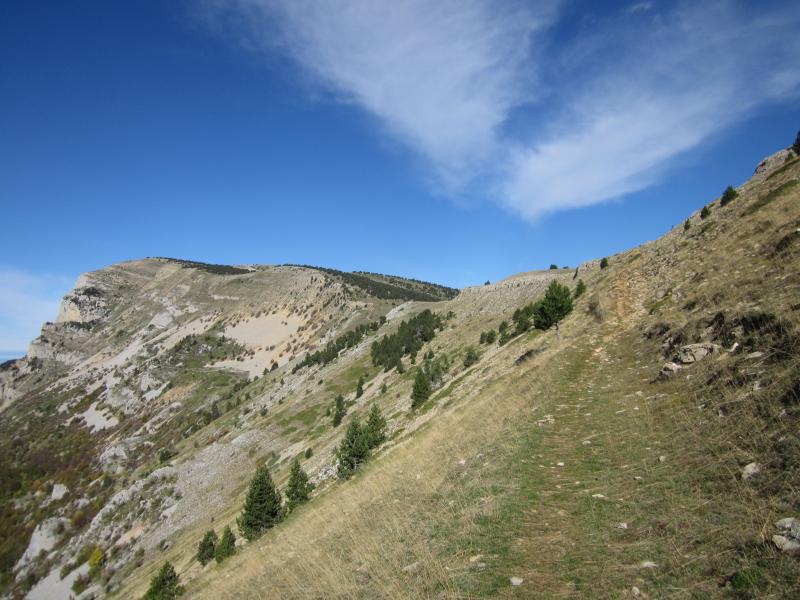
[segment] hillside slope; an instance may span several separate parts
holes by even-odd
[[[589,288],[557,332],[528,332],[499,347],[487,348],[478,364],[464,370],[422,408],[427,423],[412,435],[399,435],[351,481],[335,485],[223,566],[200,569],[191,559],[192,543],[166,554],[189,580],[188,591],[197,598],[554,597],[792,597],[800,575],[797,557],[783,549],[794,535],[776,524],[799,515],[798,357],[800,165],[781,154],[774,169],[740,188],[738,198],[723,206],[714,200],[705,219],[696,214],[659,240],[610,258],[610,267],[579,269]],[[476,342],[480,331],[497,324],[504,311],[491,305],[501,290],[514,290],[514,277],[494,288],[467,290],[443,307],[459,316],[448,337],[431,343],[435,351]],[[144,569],[132,585],[141,592],[151,571]]]
[[[388,276],[289,266],[226,267],[168,259],[135,260],[85,275],[64,300],[58,322],[46,325],[25,359],[3,365],[0,375],[2,401],[3,586],[35,597],[100,596],[139,597],[166,559],[173,563],[191,598],[562,597],[784,597],[793,594],[800,574],[797,557],[779,548],[794,535],[774,525],[780,519],[800,516],[797,375],[800,308],[800,161],[782,152],[767,160],[734,199],[721,207],[720,199],[658,240],[612,257],[604,270],[596,260],[579,266],[577,275],[589,288],[557,330],[530,330],[480,345],[481,333],[511,322],[515,310],[540,297],[552,279],[575,286],[574,271],[531,272],[461,291]],[[234,525],[255,466],[267,466],[281,490],[296,456],[317,486],[309,503],[223,563],[201,566],[194,557],[204,531]],[[354,416],[364,417],[373,404],[388,418],[387,440],[349,481],[337,482],[335,449]],[[371,345],[427,309],[440,316],[442,324],[416,355],[402,355],[402,371],[374,365]],[[428,401],[410,411],[412,384],[431,351],[443,370]],[[334,427],[329,412],[338,393],[346,399],[347,415]],[[478,362],[464,360],[470,347],[480,350]]]

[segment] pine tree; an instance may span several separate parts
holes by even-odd
[[[691,225],[690,221],[691,220],[687,219],[684,224],[684,231],[686,231],[690,229]]]
[[[142,600],[172,600],[183,594],[184,588],[180,585],[178,576],[170,562],[166,561],[159,573],[151,579],[150,586]]]
[[[370,410],[365,427],[366,431],[367,444],[370,449],[376,448],[385,441],[385,433],[386,421],[377,405],[373,404]]]
[[[795,155],[800,156],[800,132],[799,130],[792,148],[794,151]]]
[[[721,197],[720,204],[721,206],[725,206],[737,197],[738,197],[738,192],[732,186],[728,186],[724,191]]]
[[[707,218],[710,214],[710,210],[708,206],[704,206],[701,211],[700,214],[700,218],[703,219]]]
[[[219,564],[223,562],[228,557],[236,553],[235,543],[236,539],[234,534],[229,526],[226,526],[224,530],[221,538],[215,549],[214,556],[215,561]]]
[[[480,355],[475,348],[471,346],[467,348],[463,361],[464,367],[466,368],[475,364],[480,360]]]
[[[237,520],[240,532],[247,540],[252,540],[260,536],[265,530],[274,526],[280,521],[282,515],[281,504],[281,496],[274,484],[267,469],[263,467],[259,467],[250,483],[242,514]]]
[[[363,387],[364,379],[365,378],[361,377],[358,379],[356,393],[356,398],[360,398],[363,394]]]
[[[582,279],[579,279],[575,289],[573,293],[575,299],[579,298],[579,297],[585,293],[586,289],[587,289],[585,284]]]
[[[418,369],[416,374],[411,396],[412,400],[412,409],[415,409],[425,402],[430,396],[432,391],[429,379],[423,369]]]
[[[359,465],[365,463],[369,456],[369,447],[364,429],[361,424],[357,416],[354,416],[347,428],[344,438],[336,451],[336,455],[339,461],[337,474],[342,479],[348,479],[358,467]]]
[[[609,262],[607,257],[606,259],[605,257],[601,259],[600,264],[600,268],[603,269],[607,268],[609,266]]]
[[[219,539],[213,529],[206,532],[199,545],[196,558],[204,566],[214,558],[215,554],[215,550]]]
[[[496,340],[496,333],[494,330],[490,330],[487,332],[486,339],[486,343],[489,344],[493,344]]]
[[[346,413],[346,408],[343,395],[338,395],[335,399],[335,404],[333,418],[333,426],[338,427]]]
[[[315,488],[309,481],[307,475],[301,467],[299,462],[296,458],[291,465],[289,478],[286,490],[286,508],[289,512],[299,505],[308,501],[310,492]]]
[[[547,329],[565,317],[572,309],[572,294],[568,287],[553,280],[550,284],[543,298],[537,305],[535,314],[536,316],[536,327],[542,329]]]

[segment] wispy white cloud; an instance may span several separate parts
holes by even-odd
[[[704,143],[764,105],[797,97],[800,86],[800,40],[791,34],[800,26],[797,9],[779,15],[763,14],[750,19],[728,4],[712,7],[703,6],[677,11],[640,24],[642,33],[632,36],[609,37],[609,47],[602,53],[619,57],[588,76],[580,71],[571,74],[580,81],[579,89],[571,89],[563,110],[540,139],[518,143],[500,186],[504,202],[525,217],[533,219],[552,211],[591,205],[643,189],[661,178],[677,156]],[[597,52],[596,40],[584,41],[591,44]]]
[[[539,3],[540,9],[513,2],[499,3],[486,0],[400,0],[396,2],[296,0],[202,0],[208,15],[228,25],[226,31],[250,47],[287,53],[314,83],[340,101],[351,102],[371,114],[389,135],[420,153],[452,196],[464,192],[466,182],[487,181],[496,200],[525,218],[534,220],[550,212],[600,203],[645,188],[663,177],[675,160],[768,104],[796,98],[800,84],[800,8],[790,5],[726,2],[685,4],[635,3],[615,14],[594,15],[577,28],[559,28],[558,1]],[[541,121],[534,134],[516,134],[505,125],[519,113],[526,123]]]
[[[73,281],[62,276],[44,275],[36,275],[18,270],[0,267],[0,354],[24,354],[30,341],[39,335],[40,328],[44,322],[54,320],[57,316],[60,299],[71,287]]]
[[[227,29],[250,47],[260,44],[269,51],[282,48],[318,82],[334,93],[340,101],[355,103],[377,118],[386,131],[426,157],[444,184],[456,185],[498,152],[498,132],[514,107],[536,96],[538,73],[530,54],[536,50],[535,35],[545,30],[554,17],[556,1],[543,1],[535,8],[512,2],[503,3],[503,10],[492,0],[399,0],[395,2],[295,0],[205,0],[206,14],[216,15],[232,26]]]

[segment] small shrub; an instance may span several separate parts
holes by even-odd
[[[688,231],[689,230],[691,226],[690,221],[691,220],[687,219],[684,224],[684,231]]]
[[[105,561],[105,554],[100,546],[94,548],[88,561],[89,571],[89,578],[94,579],[100,571]]]
[[[170,562],[165,562],[159,573],[152,578],[149,588],[143,598],[145,600],[172,600],[183,594],[185,590],[180,584],[178,576]]]
[[[728,186],[724,191],[721,197],[720,204],[721,206],[725,206],[737,197],[738,197],[738,193],[732,186]]]
[[[361,377],[358,379],[356,393],[356,398],[360,398],[363,394],[363,389],[364,379],[365,378]]]
[[[304,458],[307,459],[311,458],[312,454],[313,456],[313,451],[311,447],[309,447],[305,450],[304,454]]]
[[[197,560],[204,566],[209,562],[214,559],[216,547],[218,542],[218,538],[214,530],[208,530],[199,544],[196,556]]]
[[[486,343],[489,344],[493,344],[496,340],[497,335],[495,331],[493,330],[489,330],[486,334]]]
[[[214,554],[214,560],[219,564],[223,562],[226,558],[236,553],[235,543],[236,539],[230,527],[231,526],[226,526],[220,539],[218,544],[216,546]]]
[[[599,322],[603,322],[605,319],[605,311],[602,305],[601,300],[597,293],[590,297],[588,304],[588,312],[593,315],[595,319]]]
[[[793,152],[794,151],[795,155],[800,156],[800,131],[798,131],[795,141],[792,147]]]
[[[411,395],[412,403],[411,408],[415,409],[425,402],[430,396],[432,392],[430,382],[427,375],[422,368],[417,370]]]
[[[559,267],[555,264],[551,264],[549,268],[551,270],[557,270],[558,268]]]
[[[162,448],[159,453],[158,458],[159,456],[159,463],[162,464],[166,463],[172,459],[177,453],[169,448]]]
[[[370,410],[365,427],[365,431],[368,447],[372,449],[376,448],[382,444],[385,440],[385,433],[386,421],[377,405],[373,404]]]
[[[287,511],[290,512],[299,505],[308,501],[309,495],[315,486],[309,482],[308,477],[301,467],[299,462],[296,458],[292,463],[286,490],[286,497],[287,501],[286,506]]]
[[[600,264],[600,268],[603,269],[607,268],[609,265],[609,263],[608,258],[605,257],[601,259]]]
[[[346,479],[350,478],[358,467],[368,459],[370,451],[365,428],[362,427],[358,416],[354,416],[349,424],[343,440],[340,445],[336,450],[336,455],[339,462],[337,472],[338,477],[342,479]]]
[[[464,367],[467,368],[477,363],[480,359],[480,355],[475,348],[471,346],[467,348],[463,361]]]
[[[701,211],[700,214],[700,218],[702,219],[706,219],[709,215],[710,217],[710,210],[708,206],[704,206]]]
[[[585,284],[582,279],[579,279],[574,291],[573,294],[574,299],[577,299],[585,293],[587,288]]]
[[[333,426],[338,427],[346,413],[346,407],[344,401],[343,395],[338,395],[335,399],[335,404],[333,414]]]

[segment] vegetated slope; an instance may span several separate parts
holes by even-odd
[[[769,159],[731,202],[716,202],[659,240],[610,258],[608,269],[593,260],[577,270],[589,288],[557,330],[530,330],[514,335],[513,313],[541,296],[553,279],[574,286],[573,271],[532,272],[462,291],[449,301],[432,302],[380,296],[335,274],[298,267],[246,267],[247,273],[219,273],[162,258],[124,263],[84,277],[65,299],[58,322],[46,326],[27,357],[2,369],[3,565],[17,566],[3,584],[37,598],[86,588],[85,594],[139,597],[167,559],[173,564],[190,597],[584,597],[787,596],[798,579],[797,560],[774,545],[778,518],[797,516],[797,418],[798,164],[783,153]],[[317,487],[309,503],[220,565],[195,561],[198,544],[208,529],[234,525],[256,466],[266,466],[281,491],[296,457]],[[374,404],[388,418],[387,441],[346,482],[337,482],[335,449],[355,417],[364,418]],[[418,348],[401,356],[401,369],[374,365],[370,347],[427,309],[439,315],[440,328]],[[416,411],[410,411],[413,382],[430,361],[438,363],[432,394]],[[355,343],[334,343],[335,357],[297,368],[307,355],[367,324]],[[348,413],[336,428],[329,413],[339,394]],[[481,333],[500,330],[492,343],[479,345]]]
[[[6,590],[29,591],[32,598],[65,596],[72,592],[100,595],[114,590],[142,565],[159,564],[163,547],[194,543],[195,532],[235,512],[254,465],[266,465],[282,479],[293,457],[312,447],[314,456],[303,464],[321,493],[335,474],[334,451],[342,431],[332,427],[328,411],[336,394],[346,394],[348,405],[364,406],[385,382],[396,392],[383,403],[392,431],[417,426],[407,415],[408,375],[384,373],[366,383],[364,397],[352,400],[358,379],[372,371],[369,346],[419,312],[440,304],[382,299],[320,271],[290,266],[233,268],[171,259],[147,259],[127,262],[84,275],[64,298],[57,321],[46,324],[24,359],[3,364],[1,372],[0,468],[2,472],[2,585]],[[333,344],[337,351],[323,362],[300,367],[304,358]],[[510,296],[503,310],[512,310],[518,296]],[[528,289],[532,295],[543,289],[540,281]],[[95,554],[101,562],[89,564]]]
[[[484,347],[479,363],[458,371],[410,418],[422,427],[394,431],[391,442],[347,482],[334,484],[223,566],[196,569],[188,542],[165,553],[187,580],[192,597],[227,598],[306,597],[792,597],[800,579],[797,557],[786,551],[794,535],[781,519],[798,516],[800,393],[797,388],[800,264],[800,164],[781,154],[779,165],[740,188],[738,197],[722,206],[719,200],[655,242],[609,258],[609,267],[578,270],[589,287],[557,331],[527,331],[502,346]],[[476,343],[480,332],[498,325],[503,311],[483,311],[465,292],[441,307],[457,314],[450,327],[429,344],[437,354]],[[141,591],[154,567],[143,569],[131,583]],[[472,292],[489,296],[514,287]],[[367,370],[376,389],[382,376]],[[396,395],[391,386],[377,401]],[[398,395],[408,403],[406,386]]]
[[[424,301],[437,301],[454,298],[458,293],[457,289],[437,284],[395,276],[364,272],[345,272],[330,268],[301,265],[306,268],[318,270],[337,278],[348,285],[361,290],[377,298]]]

